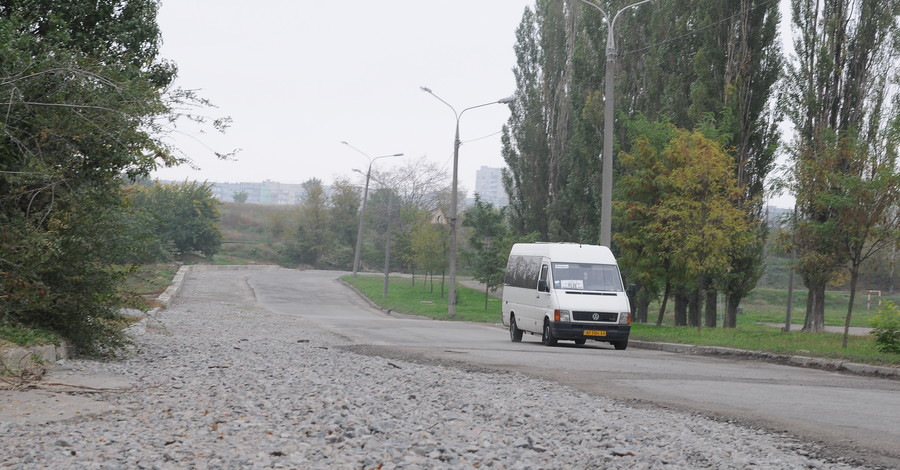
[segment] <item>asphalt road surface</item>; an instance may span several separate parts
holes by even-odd
[[[250,301],[279,314],[301,316],[347,339],[347,347],[363,353],[488,369],[513,370],[561,382],[590,393],[629,401],[628,405],[687,410],[794,434],[806,440],[824,442],[834,455],[852,455],[872,464],[900,468],[900,380],[873,378],[742,359],[678,354],[632,348],[618,352],[606,343],[589,342],[585,347],[562,341],[558,347],[544,347],[537,336],[526,335],[522,343],[511,343],[506,330],[495,325],[438,321],[386,314],[374,308],[337,278],[345,273],[280,269],[265,271],[198,271],[190,277],[209,286],[245,285]],[[216,300],[213,288],[209,299]]]

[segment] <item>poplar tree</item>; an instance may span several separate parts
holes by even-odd
[[[541,45],[541,19],[531,8],[526,8],[519,26],[516,31],[516,43],[514,47],[517,63],[513,70],[516,82],[515,100],[510,104],[511,114],[508,123],[502,130],[502,154],[507,166],[503,171],[502,181],[509,198],[510,215],[514,230],[520,234],[536,232],[546,241],[548,234],[548,207],[550,200],[550,145],[548,135],[548,119],[544,99],[544,54]]]
[[[877,131],[893,120],[896,112],[885,114],[897,84],[897,22],[900,17],[900,3],[896,0],[874,0],[862,2],[847,0],[792,0],[791,8],[796,56],[788,67],[786,113],[794,125],[796,134],[791,146],[792,168],[790,176],[796,203],[797,218],[792,227],[794,243],[798,251],[796,266],[808,290],[807,308],[803,331],[817,332],[824,330],[824,303],[826,286],[851,257],[844,244],[845,196],[850,188],[848,178],[879,142]]]

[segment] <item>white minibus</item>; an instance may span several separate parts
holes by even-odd
[[[626,349],[630,332],[631,312],[630,304],[615,258],[609,249],[603,246],[569,243],[520,243],[513,246],[509,255],[502,297],[502,323],[509,328],[510,340],[520,342],[524,334],[541,335],[544,345],[553,346],[560,340],[571,340],[580,345],[592,340],[611,343],[618,351]]]

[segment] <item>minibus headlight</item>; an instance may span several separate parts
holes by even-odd
[[[556,309],[554,312],[554,321],[559,322],[570,322],[570,312],[567,310],[562,310]]]
[[[618,323],[621,324],[625,324],[630,325],[631,323],[631,319],[630,312],[621,312],[619,315],[619,319]]]

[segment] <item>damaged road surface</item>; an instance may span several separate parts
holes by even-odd
[[[511,370],[555,381],[593,394],[664,409],[688,410],[719,419],[751,424],[821,442],[835,455],[849,455],[877,465],[900,468],[900,380],[862,376],[728,357],[677,354],[634,348],[618,352],[606,343],[589,342],[583,346],[561,343],[556,347],[543,347],[538,336],[525,336],[522,343],[510,343],[507,331],[495,325],[460,322],[447,322],[388,314],[374,308],[337,279],[343,272],[277,270],[255,274],[248,280],[260,305],[280,314],[300,316],[346,338],[354,351],[433,363],[492,370]]]

